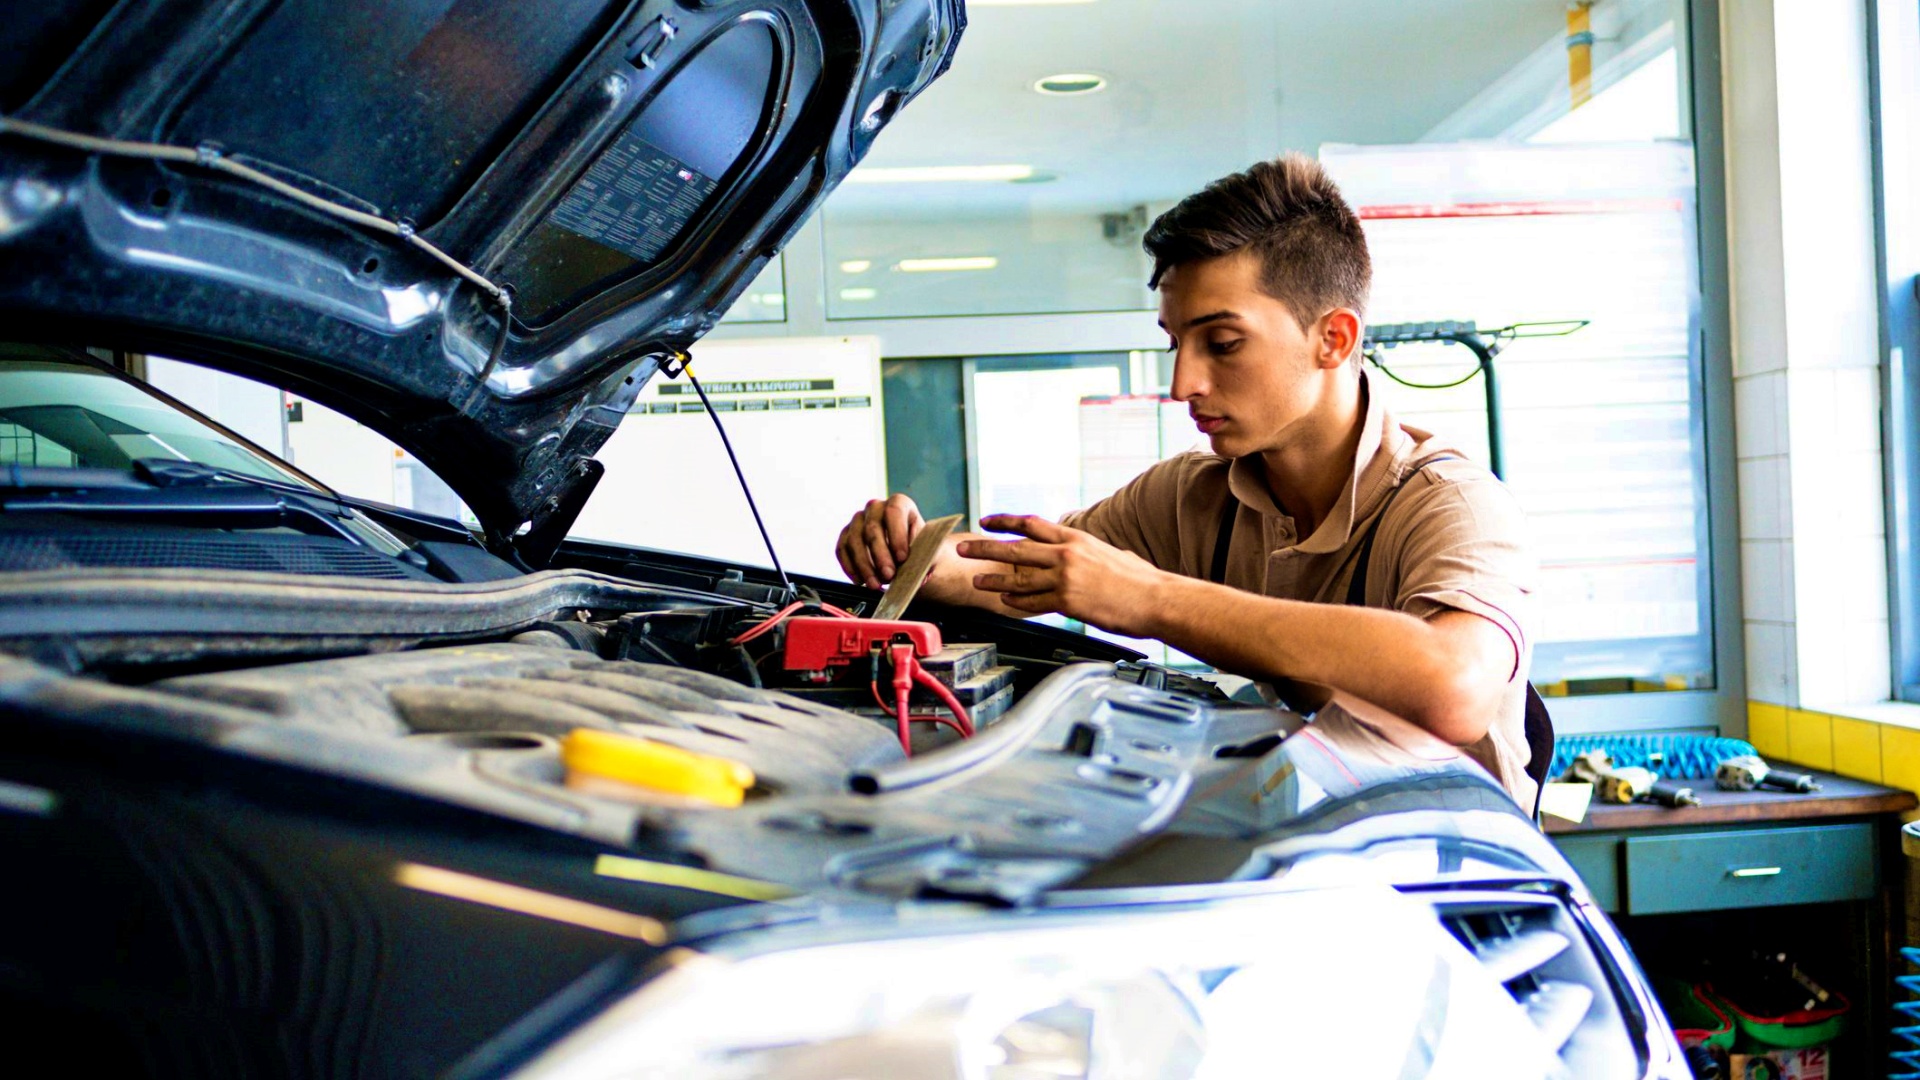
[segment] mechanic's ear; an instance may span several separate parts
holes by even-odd
[[[1350,362],[1361,343],[1361,321],[1357,312],[1348,308],[1335,308],[1322,317],[1317,325],[1316,358],[1317,367],[1327,369],[1337,368]]]

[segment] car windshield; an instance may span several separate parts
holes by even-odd
[[[130,470],[140,458],[184,461],[260,479],[312,488],[313,482],[246,447],[229,434],[202,421],[133,382],[77,360],[40,356],[29,358],[0,356],[0,465]]]

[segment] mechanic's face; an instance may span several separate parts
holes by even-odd
[[[1358,318],[1340,308],[1303,329],[1286,306],[1259,288],[1259,259],[1249,250],[1224,256],[1176,266],[1163,276],[1160,287],[1160,319],[1176,357],[1171,396],[1184,403],[1215,453],[1229,458],[1278,450],[1316,413],[1349,353]],[[1339,328],[1330,322],[1352,327],[1342,345]]]

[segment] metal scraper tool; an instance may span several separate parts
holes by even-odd
[[[906,561],[896,572],[895,577],[872,615],[876,620],[896,620],[901,617],[928,577],[942,545],[964,516],[955,514],[928,521],[911,545]]]

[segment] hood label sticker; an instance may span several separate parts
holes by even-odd
[[[652,262],[681,233],[717,187],[717,182],[627,131],[597,159],[567,193],[550,216],[554,224],[567,231],[619,251],[643,263]]]

